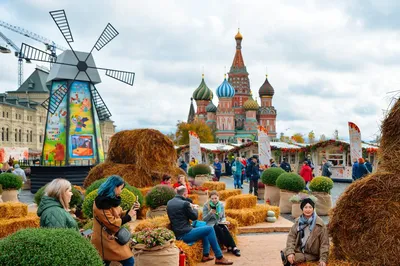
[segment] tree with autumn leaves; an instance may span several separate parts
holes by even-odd
[[[200,139],[201,144],[202,143],[214,143],[214,134],[212,130],[210,128],[205,122],[200,120],[196,120],[191,123],[181,122],[178,121],[177,128],[175,135],[175,139],[174,140],[175,144],[180,145],[189,144],[189,131],[193,131],[197,133]]]

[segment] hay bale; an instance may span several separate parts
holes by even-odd
[[[0,219],[0,238],[2,238],[14,233],[20,230],[20,229],[29,228],[39,228],[40,224],[40,218],[34,213],[29,213],[24,217],[8,219]]]
[[[275,213],[275,217],[278,219],[280,215],[280,208],[277,206],[270,205],[266,204],[267,211],[273,211]]]
[[[175,241],[175,245],[179,248],[186,254],[186,258],[187,266],[193,266],[197,265],[201,261],[203,254],[203,250],[202,241],[198,241],[196,242],[191,246],[188,245],[182,241]]]
[[[188,197],[189,198],[193,201],[193,204],[199,204],[199,195],[195,194],[189,194]]]
[[[154,165],[150,168],[145,170],[143,168],[139,168],[136,164],[118,164],[110,162],[105,162],[98,165],[91,169],[89,173],[84,182],[84,186],[87,187],[95,181],[111,175],[118,175],[122,177],[127,182],[132,186],[144,188],[145,187],[152,187],[161,183],[163,175],[170,175],[172,183],[177,182],[177,176],[180,174],[185,174],[183,170],[175,165],[171,167],[165,164],[160,166]]]
[[[221,201],[225,201],[227,199],[232,196],[241,195],[242,191],[239,189],[226,189],[228,190],[224,190],[218,191],[219,197],[219,198]]]
[[[140,192],[141,192],[144,197],[146,196],[149,191],[154,187],[150,186],[148,187],[138,188]]]
[[[167,167],[171,167],[175,166],[177,159],[177,155],[172,140],[157,130],[151,129],[137,129],[135,130],[127,130],[121,131],[113,135],[109,147],[107,161],[122,164],[134,164],[139,168],[145,169],[145,172],[149,172],[153,168],[162,165],[166,165]]]
[[[151,229],[163,227],[171,230],[171,228],[170,221],[167,215],[163,215],[165,216],[154,217],[156,218],[147,219],[142,221],[136,226],[134,231],[137,232],[142,230],[146,228],[151,228]]]
[[[271,210],[275,211],[275,217],[279,218],[279,207],[261,204],[252,208],[232,209],[227,209],[225,210],[226,214],[226,216],[236,219],[239,226],[249,226],[257,223],[261,223],[264,222],[268,211]]]
[[[27,216],[28,212],[28,206],[29,205],[18,202],[8,202],[4,203],[0,203],[0,219],[4,219],[21,218]]]
[[[214,190],[218,191],[225,190],[226,188],[226,184],[223,182],[210,181],[208,182],[204,182],[202,186],[203,187],[207,188],[211,191]]]
[[[148,210],[150,210],[150,208],[148,207],[149,206],[143,205],[137,213],[137,219],[146,219],[146,215]]]
[[[249,208],[253,208],[256,206],[257,202],[257,197],[252,195],[246,194],[242,195],[240,195],[229,197],[226,201],[226,205],[225,203],[226,209],[238,209]]]

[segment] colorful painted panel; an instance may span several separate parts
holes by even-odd
[[[101,131],[100,127],[100,123],[97,112],[94,108],[94,113],[96,129],[97,141],[98,146],[98,150],[99,158],[100,162],[103,162],[105,158],[104,154],[104,150],[103,145]],[[93,102],[92,105],[93,106],[94,106]],[[91,86],[93,86],[92,84]]]
[[[76,81],[71,85],[69,97],[69,124],[69,139],[70,143],[69,148],[69,160],[71,164],[87,164],[85,163],[77,163],[76,161],[88,160],[87,163],[94,163],[97,161],[96,154],[96,142],[94,128],[92,102],[91,95],[88,82]]]
[[[67,134],[66,130],[67,124],[67,99],[66,95],[63,99],[56,99],[57,96],[53,95],[55,91],[63,86],[66,88],[67,82],[65,81],[53,81],[51,91],[50,105],[58,101],[61,101],[59,105],[54,114],[48,112],[47,117],[46,129],[44,146],[43,151],[43,160],[45,164],[51,164],[55,162],[58,164],[64,164],[66,157],[66,146]]]

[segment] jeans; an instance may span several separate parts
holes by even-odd
[[[201,239],[203,240],[203,255],[209,255],[210,249],[210,243],[215,255],[217,259],[219,259],[223,257],[222,252],[219,246],[214,229],[213,227],[209,226],[201,226],[203,227],[193,228],[192,230],[181,237],[180,236],[180,240],[182,240],[186,243],[191,243],[197,241]]]
[[[123,265],[121,266],[133,266],[134,264],[134,259],[135,258],[131,257],[127,259],[122,261],[118,261]],[[104,261],[106,266],[108,266],[112,263],[109,261]]]
[[[250,179],[250,187],[249,194],[252,194],[254,188],[254,195],[258,197],[258,179]]]
[[[241,185],[243,186],[245,175],[245,173],[242,173],[241,176]]]
[[[230,233],[229,230],[226,225],[225,225],[218,224],[214,225],[214,228],[218,241],[222,244],[227,248],[235,248],[236,246],[235,242]]]
[[[234,187],[236,188],[240,188],[241,186],[241,174],[234,174]]]
[[[215,175],[218,180],[219,181],[220,181],[221,171],[217,171],[216,169],[215,174]]]

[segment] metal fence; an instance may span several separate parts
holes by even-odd
[[[104,162],[104,160],[98,162],[91,160],[77,160],[69,161],[65,160],[59,161],[46,161],[42,162],[38,159],[34,159],[36,160],[21,160],[17,162],[22,168],[40,166],[58,167],[61,166],[93,166],[98,164]]]

